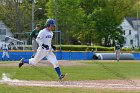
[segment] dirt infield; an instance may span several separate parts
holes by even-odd
[[[17,80],[10,80],[4,81],[6,80],[0,80],[0,84],[6,84],[14,86],[38,86],[42,87],[40,86],[45,87],[66,87],[71,88],[69,87],[74,88],[90,88],[94,89],[92,88],[102,89],[106,89],[121,90],[139,90],[140,92],[140,80],[133,80],[133,81],[138,83],[135,85],[131,84],[124,80],[100,80],[84,81],[61,81],[63,82],[57,81],[33,81]]]
[[[84,60],[76,61],[70,60],[72,61],[68,60],[59,60],[60,67],[61,66],[72,66],[83,65],[87,65],[81,62],[116,62],[116,60]],[[51,66],[53,65],[46,60],[44,60],[40,62],[35,66]],[[18,63],[14,61],[9,63],[5,63],[5,64],[0,62],[0,66],[18,66]],[[120,62],[140,62],[140,60],[120,60]],[[23,66],[31,66],[27,64],[26,64]]]
[[[63,60],[59,60],[60,67],[61,66],[73,66],[82,65],[86,65],[84,63],[80,63],[84,61],[71,61]],[[44,60],[40,62],[35,66],[52,66],[52,64],[46,60]],[[13,62],[8,63],[10,62],[6,63],[0,63],[0,66],[18,66],[18,63],[13,61]],[[27,64],[24,64],[26,65],[22,65],[25,66],[31,66]]]

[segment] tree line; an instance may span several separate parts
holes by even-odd
[[[35,12],[35,24],[39,23],[43,26],[45,26],[46,19],[49,18],[57,18],[57,22],[58,30],[62,30],[62,43],[65,44],[83,44],[107,46],[114,46],[115,42],[115,40],[117,40],[121,43],[125,42],[122,36],[123,32],[119,27],[123,19],[127,16],[132,17],[136,17],[136,14],[140,7],[139,2],[140,4],[140,0],[36,0],[35,5],[35,9],[38,12]],[[31,32],[32,24],[32,4],[33,0],[23,0],[20,3],[21,0],[1,0],[0,3],[0,20],[1,20],[10,28],[13,33],[22,33]],[[42,10],[38,10],[36,9],[41,8],[42,8]]]

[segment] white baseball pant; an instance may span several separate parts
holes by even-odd
[[[2,55],[2,57],[3,59],[5,55],[8,59],[9,57],[9,55],[7,51],[6,52],[4,51]]]
[[[52,49],[46,50],[46,48],[42,49],[44,48],[40,47],[37,49],[37,51],[34,58],[29,59],[29,64],[35,65],[36,64],[40,61],[45,57],[47,58],[49,62],[53,64],[54,68],[58,67],[58,65],[59,67],[58,62],[55,55],[52,51]]]

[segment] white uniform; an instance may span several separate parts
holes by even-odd
[[[116,58],[118,62],[120,58],[120,54],[121,50],[120,52],[121,46],[118,42],[115,46],[115,51],[116,49],[115,53],[116,51]]]
[[[51,48],[51,43],[53,36],[53,32],[52,31],[48,31],[45,27],[44,29],[40,31],[37,37],[36,41],[38,42],[39,46],[37,50],[37,52],[34,58],[29,59],[29,64],[32,64],[33,65],[37,63],[42,59],[45,57],[49,60],[48,61],[52,63],[54,67],[54,68],[58,67],[58,62],[56,58],[56,57],[52,51],[53,51],[52,46]],[[48,45],[49,47],[49,48],[47,51],[46,48],[42,47],[42,44]]]
[[[6,56],[8,58],[9,58],[8,49],[7,45],[3,45],[2,49],[3,49],[2,59],[3,58]]]

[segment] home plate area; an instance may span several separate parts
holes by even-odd
[[[13,86],[38,86],[42,87],[40,86],[47,87],[61,87],[76,88],[94,88],[109,89],[125,90],[140,90],[140,80],[134,80],[132,81],[131,79],[131,82],[124,80],[98,80],[82,81],[34,81],[18,80],[0,80],[0,84],[7,84]],[[135,83],[136,82],[138,83]]]

